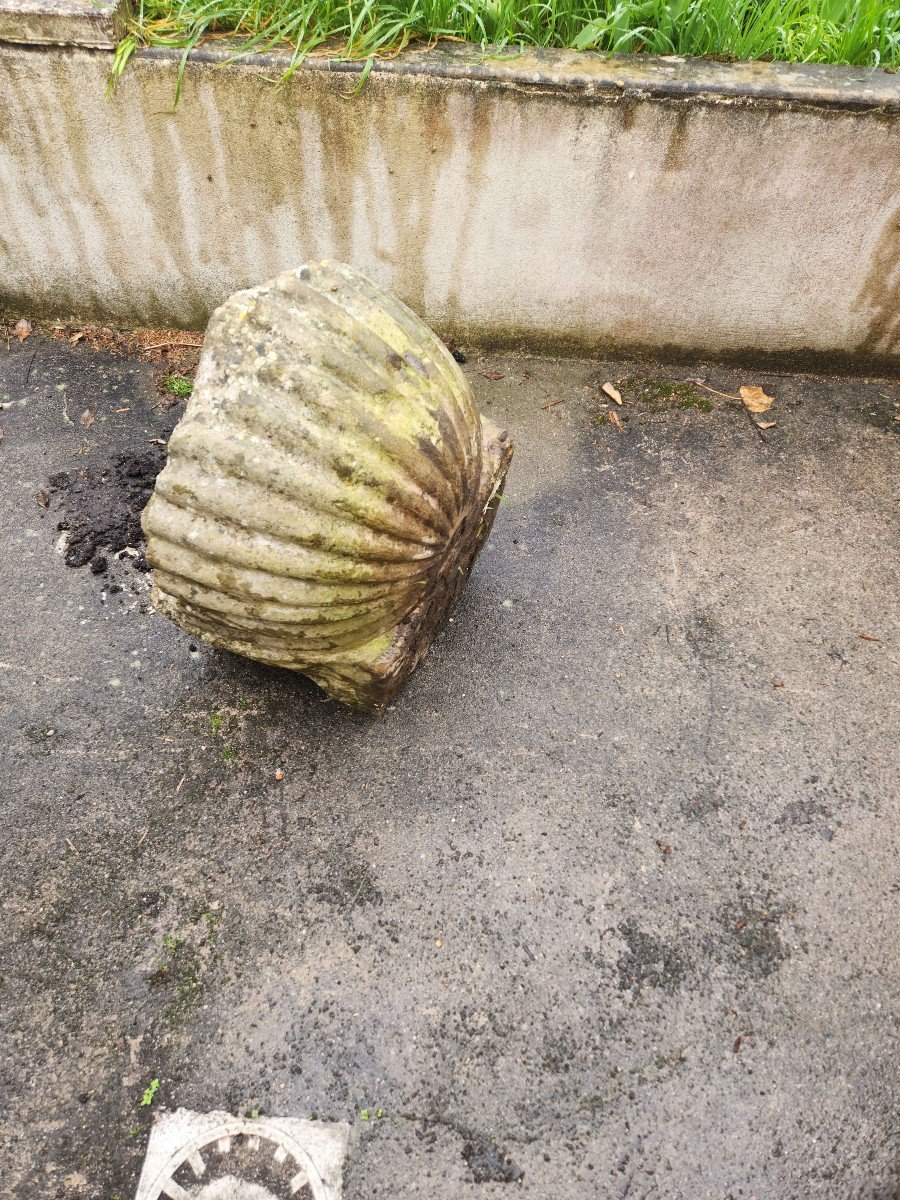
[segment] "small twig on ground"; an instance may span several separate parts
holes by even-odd
[[[541,406],[542,410],[547,410],[551,409],[556,406],[565,402],[565,398],[560,398],[562,399],[555,400]]]
[[[136,845],[135,849],[139,848],[143,843],[146,839],[149,833],[149,827],[146,827],[143,832]]]
[[[685,381],[700,387],[711,393],[721,397],[742,402],[740,396],[722,392],[706,385],[700,379],[690,379]]]
[[[27,387],[28,385],[33,364],[37,352],[37,348],[32,352],[26,372],[23,388]]]
[[[77,857],[81,857],[80,853],[77,848],[70,839],[66,836],[65,840],[68,847],[75,853]]]
[[[746,413],[753,427],[761,441],[765,444],[768,444],[768,439],[763,431],[755,420],[752,413],[745,405],[741,396],[722,392],[706,385],[698,379],[691,379],[685,381],[700,387],[709,392],[718,396],[739,402],[743,411]]]
[[[141,352],[145,353],[155,349],[170,347],[202,348],[202,338],[200,342],[192,341],[181,341],[169,340],[143,347]]]

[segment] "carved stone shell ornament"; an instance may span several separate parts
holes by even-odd
[[[464,584],[474,559],[488,535],[513,449],[506,433],[480,417],[463,374],[440,339],[407,307],[347,266],[323,261],[284,273],[271,282],[232,295],[210,319],[191,399],[169,442],[168,459],[143,518],[156,609],[198,637],[250,658],[306,673],[336,699],[374,711],[384,707],[424,655]]]

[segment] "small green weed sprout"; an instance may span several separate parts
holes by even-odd
[[[165,388],[173,395],[179,398],[184,398],[190,395],[193,389],[193,383],[191,379],[181,375],[174,374],[166,377],[164,384]]]

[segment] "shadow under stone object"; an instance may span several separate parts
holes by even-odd
[[[311,676],[332,697],[369,711],[381,711],[424,656],[464,586],[475,558],[490,532],[513,449],[506,433],[480,417],[467,382],[447,347],[410,309],[347,266],[323,262],[300,268],[229,298],[210,320],[191,399],[169,442],[169,457],[143,518],[156,609],[192,633],[222,648]]]

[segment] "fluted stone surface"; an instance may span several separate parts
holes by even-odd
[[[371,709],[382,708],[423,655],[452,606],[488,533],[513,449],[506,434],[479,417],[469,386],[446,347],[411,310],[347,266],[323,261],[230,297],[211,317],[191,399],[170,440],[168,462],[143,517],[157,609],[199,637],[245,656],[306,673],[337,699]]]

